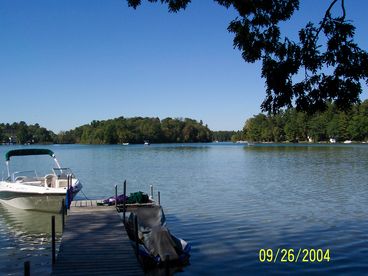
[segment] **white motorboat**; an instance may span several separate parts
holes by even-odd
[[[46,149],[19,149],[8,151],[5,156],[8,176],[5,180],[0,181],[0,202],[7,204],[20,209],[53,212],[58,212],[61,208],[62,200],[65,199],[70,202],[81,189],[82,185],[69,168],[62,168],[57,160],[53,151]],[[27,156],[30,155],[50,155],[54,160],[57,167],[52,169],[52,173],[43,176],[39,176],[36,171],[20,171],[10,174],[9,162],[11,157],[18,156]]]

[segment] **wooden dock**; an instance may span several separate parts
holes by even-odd
[[[117,213],[115,206],[97,206],[98,201],[74,201],[68,213],[60,247],[56,262],[51,275],[144,275],[143,270],[136,257],[134,250],[128,237],[122,221]]]

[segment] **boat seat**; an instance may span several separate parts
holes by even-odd
[[[56,188],[63,188],[68,186],[68,182],[67,179],[58,179],[56,182]]]
[[[26,178],[26,176],[19,176],[15,178],[15,182],[24,182]]]
[[[43,179],[41,180],[37,178],[31,177],[22,176],[22,178],[20,177],[15,178],[16,182],[21,183],[25,185],[36,186],[43,186],[44,184]]]
[[[44,179],[45,179],[44,181],[45,187],[55,188],[56,176],[52,174],[49,174],[45,176]]]

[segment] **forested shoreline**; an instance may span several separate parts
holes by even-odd
[[[180,119],[166,118],[162,120],[158,118],[139,117],[129,118],[119,117],[119,118],[102,121],[93,121],[89,124],[78,127],[71,131],[63,132],[58,134],[58,143],[65,143],[100,144],[120,144],[125,143],[140,144],[146,141],[153,143],[177,143],[200,142],[210,142],[212,139],[212,134],[207,125],[204,125],[202,121],[198,122],[190,118]]]
[[[85,144],[121,144],[125,143],[138,144],[143,143],[146,141],[152,143],[180,143],[211,142],[213,132],[201,121],[199,122],[195,120],[187,118],[166,118],[162,120],[158,118],[139,117],[129,118],[120,117],[113,119],[99,121],[95,120],[88,124],[83,125],[67,131],[62,131],[57,134],[40,126],[39,124],[29,125],[22,121],[18,123],[8,124],[0,124],[0,141],[4,144],[45,144],[49,143],[66,144],[72,144],[76,143]]]
[[[327,142],[331,139],[341,142],[348,140],[360,142],[368,140],[368,100],[365,100],[362,104],[356,105],[349,111],[339,111],[334,104],[329,104],[326,111],[310,115],[304,112],[299,112],[295,109],[291,108],[274,115],[259,113],[246,121],[243,130],[237,131],[212,131],[203,122],[188,118],[167,118],[160,120],[159,118],[141,117],[126,118],[122,117],[102,121],[95,120],[88,124],[83,125],[67,131],[62,131],[57,134],[37,124],[28,125],[23,121],[16,123],[8,124],[0,123],[0,143],[5,144],[119,144],[127,143],[140,144],[146,141],[152,143],[194,143],[198,142],[227,141],[235,142],[241,140],[260,142]]]
[[[342,142],[347,140],[358,141],[368,141],[368,100],[358,105],[354,105],[350,111],[339,111],[334,104],[329,104],[326,111],[317,113],[311,115],[305,112],[299,112],[295,109],[291,108],[274,115],[266,115],[261,113],[252,117],[246,121],[243,130],[235,135],[231,140],[246,140],[258,142],[327,142],[331,140],[338,142]]]

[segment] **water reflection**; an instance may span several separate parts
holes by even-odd
[[[257,144],[250,146],[244,146],[243,149],[247,151],[267,152],[272,151],[285,151],[289,152],[298,151],[331,151],[348,150],[352,150],[353,147],[350,145],[345,145],[339,144],[335,145],[325,144],[305,144],[301,143],[293,144],[279,144],[269,143],[265,143],[263,144]],[[354,145],[355,148],[358,145]]]
[[[10,233],[26,233],[30,235],[35,235],[43,234],[48,235],[51,231],[51,217],[55,215],[56,227],[56,232],[60,234],[62,230],[61,223],[61,214],[43,212],[31,211],[15,208],[6,204],[0,203],[0,218],[8,228]]]
[[[35,275],[39,273],[44,274],[51,271],[51,265],[50,261],[51,255],[51,216],[55,215],[56,223],[57,241],[60,242],[61,232],[61,216],[56,214],[22,210],[0,203],[0,237],[1,241],[0,248],[0,275],[20,275],[23,271],[23,261],[31,261],[31,270]]]

